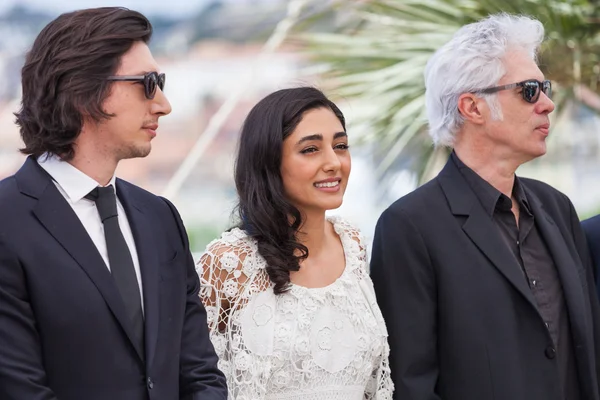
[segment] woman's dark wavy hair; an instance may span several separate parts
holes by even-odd
[[[237,210],[241,222],[240,227],[257,240],[259,253],[266,260],[267,266],[266,270],[274,286],[274,293],[280,294],[289,290],[290,271],[298,271],[300,261],[308,257],[308,248],[298,241],[297,233],[302,224],[302,213],[289,202],[284,193],[281,171],[283,141],[295,130],[306,111],[321,108],[328,108],[337,116],[345,130],[345,119],[339,108],[319,90],[310,86],[280,90],[269,95],[260,101],[250,112],[243,124],[235,167],[235,181],[239,199]]]
[[[22,73],[22,107],[15,115],[25,147],[20,152],[38,157],[46,152],[57,154],[67,161],[74,156],[74,142],[82,129],[83,115],[99,121],[113,116],[103,111],[102,104],[108,95],[111,83],[105,79],[117,71],[121,58],[136,41],[150,42],[152,27],[148,19],[138,12],[119,7],[104,7],[77,11],[63,14],[51,22],[40,32],[26,58]]]

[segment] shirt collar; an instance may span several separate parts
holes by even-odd
[[[533,215],[527,198],[524,190],[519,178],[515,175],[515,182],[513,188],[513,194],[518,203],[523,207],[528,214]]]
[[[452,159],[484,208],[488,215],[493,216],[494,212],[497,208],[506,211],[510,211],[512,206],[512,201],[506,196],[481,177],[474,171],[461,161],[454,151],[451,154]],[[519,179],[515,174],[515,178],[512,193],[519,205],[523,206],[528,213],[531,214],[526,196]]]
[[[69,163],[64,161],[54,154],[46,153],[37,159],[38,163],[52,178],[63,190],[66,194],[71,202],[76,203],[82,199],[95,188],[102,185]],[[115,188],[116,178],[114,174],[109,183]]]

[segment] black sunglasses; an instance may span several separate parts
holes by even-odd
[[[485,93],[494,93],[500,91],[518,87],[522,87],[522,96],[525,101],[529,103],[536,103],[542,91],[547,97],[551,98],[552,94],[552,88],[550,80],[545,80],[542,82],[534,79],[530,79],[521,82],[488,88],[476,91],[474,92]]]
[[[133,75],[113,76],[109,76],[106,80],[115,81],[122,81],[143,82],[144,87],[145,95],[147,99],[153,99],[155,95],[157,86],[162,90],[164,90],[165,82],[165,73],[149,72],[144,75]]]

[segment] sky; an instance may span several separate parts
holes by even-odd
[[[92,7],[111,6],[120,6],[136,10],[146,14],[161,14],[169,16],[180,16],[197,11],[211,0],[0,0],[0,14],[19,4],[35,9],[57,13],[79,9]],[[253,0],[227,0],[233,2],[247,2]]]

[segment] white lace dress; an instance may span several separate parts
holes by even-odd
[[[201,279],[201,297],[207,309],[211,339],[219,358],[219,367],[226,376],[229,389],[229,400],[283,399],[288,400],[338,400],[391,399],[393,390],[388,361],[389,350],[385,325],[375,299],[372,283],[367,273],[366,249],[357,230],[339,218],[328,218],[333,224],[343,246],[346,262],[345,270],[335,282],[323,288],[307,288],[292,284],[291,290],[281,295],[275,295],[265,269],[266,263],[258,252],[256,242],[242,230],[236,228],[209,244],[197,265],[197,271]]]

